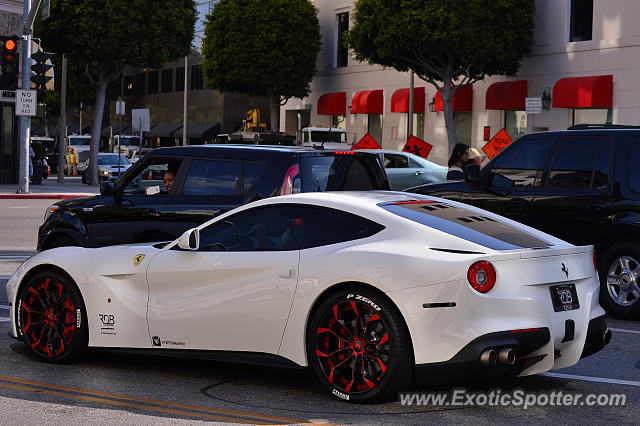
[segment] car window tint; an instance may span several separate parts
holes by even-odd
[[[547,182],[547,186],[551,187],[572,188],[590,188],[591,184],[592,176],[600,150],[603,144],[603,137],[568,137],[562,139],[555,156]]]
[[[519,229],[496,218],[491,218],[469,210],[443,202],[429,201],[423,201],[395,202],[379,204],[383,209],[402,217],[449,234],[495,250],[508,250],[522,248],[533,248],[546,247],[550,244],[525,231]]]
[[[640,168],[637,164],[640,157],[640,137],[636,137],[631,140],[628,162],[628,183],[630,190],[636,193],[640,193]]]
[[[240,162],[232,161],[200,160],[193,160],[185,181],[183,191],[183,195],[196,195],[221,196],[238,195],[242,193],[241,179]]]
[[[519,187],[526,187],[539,186],[539,170],[543,160],[547,157],[552,143],[551,138],[528,138],[502,151],[496,158],[491,167],[491,172],[500,174],[514,182],[514,186]]]
[[[384,227],[366,219],[350,214],[331,209],[288,204],[251,209],[229,217],[202,230],[200,236],[200,246],[202,251],[279,251],[296,250],[364,238],[379,232]]]
[[[153,158],[145,162],[146,163],[139,172],[129,178],[123,187],[123,194],[128,195],[138,194],[152,196],[158,194],[167,194],[172,189],[175,191],[173,184],[182,160],[180,159]]]
[[[243,176],[244,194],[251,194],[254,188],[257,181],[259,181],[263,174],[265,168],[265,164],[263,163],[243,162]]]
[[[591,187],[597,189],[606,189],[608,186],[609,162],[609,143],[605,140],[601,146],[600,151],[594,172]]]
[[[302,192],[316,192],[350,190],[381,190],[388,189],[388,181],[377,155],[361,153],[350,154],[316,155],[301,158],[302,174]]]
[[[407,157],[401,155],[395,154],[384,154],[385,162],[385,168],[408,168],[409,166]]]
[[[422,168],[423,166],[414,160],[410,158],[408,158],[408,167],[411,168]]]

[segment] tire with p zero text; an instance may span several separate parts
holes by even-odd
[[[320,382],[336,397],[352,402],[374,402],[395,398],[398,392],[408,387],[412,378],[414,367],[413,351],[409,333],[401,315],[393,304],[376,292],[365,288],[354,288],[335,292],[323,301],[315,312],[308,329],[306,342],[309,365]]]
[[[45,362],[56,363],[68,362],[78,358],[85,352],[88,341],[88,332],[86,316],[86,310],[78,289],[69,277],[55,270],[41,272],[33,276],[25,283],[20,291],[16,312],[18,330],[25,344],[38,359]]]

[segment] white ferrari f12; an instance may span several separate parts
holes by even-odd
[[[448,200],[396,192],[345,192],[341,193],[306,193],[266,199],[237,208],[187,232],[174,242],[97,248],[63,247],[40,252],[22,264],[6,285],[11,306],[11,334],[22,341],[39,359],[49,362],[64,362],[79,356],[87,347],[118,348],[236,360],[309,366],[326,389],[337,397],[354,402],[387,399],[408,386],[413,376],[423,380],[451,370],[493,375],[528,375],[569,366],[602,349],[611,337],[598,302],[599,287],[592,246],[578,247],[484,210]]]

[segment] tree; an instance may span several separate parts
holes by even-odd
[[[347,35],[348,46],[354,49],[357,60],[394,68],[399,71],[413,70],[420,78],[436,87],[442,95],[449,144],[451,150],[457,140],[451,101],[457,90],[481,80],[488,75],[514,75],[520,67],[522,58],[530,52],[530,47],[533,43],[535,0],[357,0],[355,7],[354,25]]]
[[[51,0],[50,16],[46,21],[37,20],[35,36],[41,38],[46,49],[59,55],[66,54],[71,62],[82,68],[86,77],[95,87],[95,99],[93,111],[90,159],[92,184],[97,185],[97,158],[107,84],[119,77],[125,66],[159,67],[163,63],[168,62],[188,54],[193,38],[197,13],[195,0]]]
[[[293,97],[303,98],[309,94],[311,81],[315,72],[315,65],[320,46],[320,29],[316,7],[308,0],[221,0],[207,18],[203,48],[203,71],[208,87],[217,90],[243,93],[270,97],[271,107],[271,130],[278,131],[280,106]]]

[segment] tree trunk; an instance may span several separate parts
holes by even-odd
[[[449,150],[448,154],[450,155],[453,149],[457,142],[457,138],[454,115],[452,104],[453,95],[450,80],[446,80],[444,85],[442,89],[442,98],[444,111],[445,123],[448,139],[449,146]]]
[[[270,121],[271,130],[274,132],[279,132],[280,110],[280,97],[278,96],[272,95],[270,99],[271,106]]]
[[[96,88],[96,94],[93,113],[91,133],[90,156],[90,184],[95,186],[99,185],[97,160],[99,148],[100,138],[106,93],[107,82],[104,73],[99,73]]]

